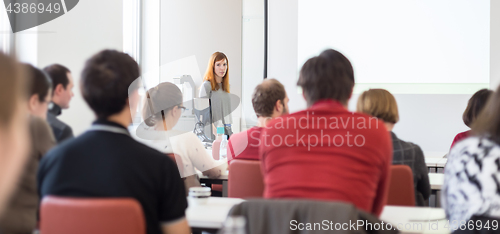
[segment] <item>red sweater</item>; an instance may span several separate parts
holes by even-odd
[[[265,183],[264,198],[307,198],[311,199],[341,201],[352,203],[357,207],[378,216],[386,203],[390,174],[390,166],[392,162],[392,147],[391,138],[383,123],[375,118],[362,114],[349,112],[338,102],[331,100],[327,100],[318,102],[308,109],[275,119],[269,123],[262,133],[260,151]]]
[[[260,136],[263,129],[262,127],[254,127],[247,130],[239,133],[233,134],[229,140],[228,145],[228,150],[227,155],[229,164],[233,158],[234,159],[259,160],[259,154]]]

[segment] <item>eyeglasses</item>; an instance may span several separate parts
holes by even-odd
[[[179,105],[177,106],[181,109],[181,113],[184,113],[187,109],[187,108],[181,105]]]

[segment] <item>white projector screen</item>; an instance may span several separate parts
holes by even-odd
[[[442,156],[447,152],[455,135],[469,128],[462,122],[462,114],[472,94],[482,88],[496,89],[500,81],[500,43],[500,1],[490,0],[467,1],[461,0],[379,0],[375,1],[361,0],[274,0],[268,2],[268,77],[276,78],[284,84],[290,99],[289,108],[291,112],[306,109],[306,104],[303,97],[297,90],[298,71],[309,57],[318,55],[323,49],[334,48],[345,54],[353,64],[355,71],[355,94],[370,88],[386,88],[395,95],[399,108],[400,120],[396,125],[394,131],[401,139],[419,144],[427,156]],[[349,103],[349,109],[354,112],[358,95],[354,94]]]
[[[318,55],[323,49],[332,48],[343,53],[353,64],[356,80],[356,92],[375,87],[387,89],[394,93],[429,94],[471,94],[480,89],[489,87],[490,74],[490,0],[471,1],[467,0],[376,0],[298,0],[298,36],[297,63],[299,69],[308,58]]]

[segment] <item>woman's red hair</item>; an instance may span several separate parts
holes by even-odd
[[[225,75],[222,79],[222,90],[229,93],[229,66],[227,57],[224,53],[220,52],[216,52],[210,57],[206,72],[204,76],[204,81],[210,81],[212,91],[215,91],[219,89],[219,87],[216,82],[215,78],[214,67],[216,62],[226,59],[227,67],[227,69]]]

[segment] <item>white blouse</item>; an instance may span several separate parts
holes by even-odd
[[[445,170],[445,180],[443,186],[442,205],[450,222],[450,226],[457,228],[461,221],[468,221],[473,215],[486,216],[492,218],[500,218],[500,146],[494,142],[486,138],[474,137],[470,137],[454,145],[450,152]]]
[[[179,172],[181,173],[181,177],[184,178],[196,174],[195,168],[202,172],[205,172],[226,162],[215,161],[212,156],[208,154],[203,145],[196,135],[191,132],[184,132],[176,130],[163,131],[155,130],[147,130],[148,140],[142,139],[139,136],[139,141],[163,153],[168,154],[172,153],[176,155],[176,161],[179,168]]]

